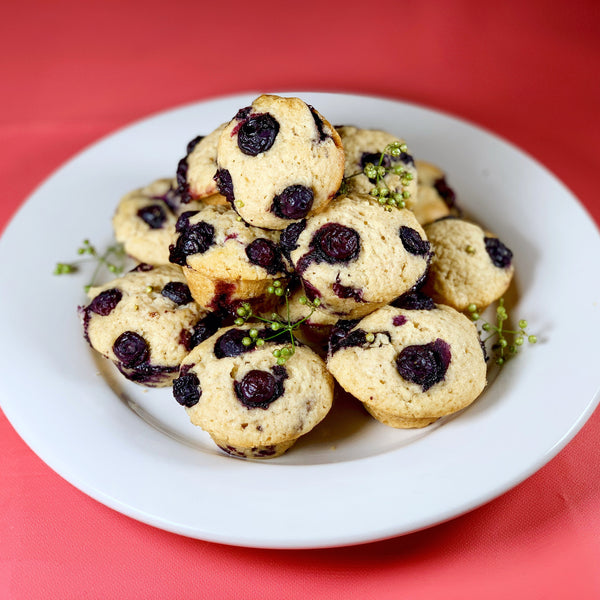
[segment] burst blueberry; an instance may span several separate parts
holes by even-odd
[[[306,217],[312,207],[314,199],[314,193],[312,189],[299,184],[287,187],[279,195],[275,196],[271,209],[279,218],[286,219],[302,219]]]
[[[191,407],[198,403],[202,394],[199,379],[194,373],[187,373],[174,380],[173,385],[173,393],[174,397],[179,404],[186,407]]]
[[[493,237],[485,237],[484,240],[486,250],[493,264],[499,268],[508,268],[511,264],[513,255],[512,251],[497,238]]]
[[[184,305],[193,301],[189,288],[184,282],[169,282],[162,288],[161,294],[178,305]]]
[[[115,341],[113,345],[113,351],[118,360],[121,361],[122,365],[127,368],[131,368],[136,367],[147,361],[150,353],[147,341],[142,336],[135,332],[131,331],[124,331]]]
[[[239,149],[245,154],[251,156],[256,156],[269,150],[273,145],[278,134],[280,126],[277,120],[270,113],[263,113],[249,116],[241,125],[238,130],[238,137],[237,141]]]
[[[92,300],[88,307],[89,310],[101,316],[107,316],[113,311],[122,298],[122,293],[120,289],[116,288],[111,288],[100,293]]]
[[[137,216],[141,219],[152,229],[160,229],[163,227],[167,217],[163,207],[157,204],[153,204],[140,208],[137,212]]]
[[[451,360],[451,351],[448,343],[438,338],[433,342],[427,344],[407,346],[399,353],[396,359],[396,368],[401,377],[407,381],[420,385],[425,392],[437,383],[443,380]]]

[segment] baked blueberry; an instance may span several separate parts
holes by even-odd
[[[282,262],[280,249],[274,241],[263,238],[257,238],[247,246],[245,251],[247,256],[251,263],[255,264],[264,268],[270,275],[274,275],[285,270]]]
[[[193,301],[189,288],[184,282],[167,282],[160,293],[174,302],[178,305],[183,305]]]
[[[284,189],[282,193],[274,197],[271,210],[282,219],[302,219],[307,216],[311,209],[313,204],[314,196],[313,190],[303,185],[292,185]]]
[[[499,268],[505,268],[510,267],[513,255],[512,251],[497,238],[493,237],[485,237],[484,240],[486,250],[494,265]]]
[[[280,128],[278,121],[269,113],[253,114],[244,120],[237,130],[238,140],[238,146],[243,153],[250,156],[256,156],[261,153],[268,151],[274,143]]]
[[[159,229],[163,227],[167,217],[164,208],[157,204],[152,204],[154,205],[145,206],[139,209],[137,213],[138,217],[142,219],[151,229]]]
[[[176,401],[182,406],[191,407],[198,403],[198,402],[202,394],[199,378],[193,373],[187,373],[174,380],[173,385],[173,394]]]
[[[91,302],[88,308],[95,313],[102,316],[107,316],[113,311],[122,298],[122,291],[117,288],[113,288],[104,291],[97,295]]]
[[[283,383],[284,377],[276,377],[270,372],[254,369],[245,374],[241,381],[234,382],[234,387],[237,398],[242,404],[248,408],[258,408],[267,409],[271,403],[281,396],[284,390]]]
[[[427,391],[430,387],[443,380],[449,364],[451,360],[451,353],[450,346],[444,341],[438,338],[433,342],[421,345],[412,345],[405,348],[400,352],[396,360],[396,367],[401,377],[406,380],[421,386],[423,391]]]
[[[130,368],[138,366],[142,363],[147,361],[149,357],[149,350],[147,341],[142,336],[135,332],[131,331],[125,331],[116,339],[113,345],[113,352],[118,359],[125,367]]]
[[[401,226],[399,232],[400,237],[406,250],[412,254],[419,256],[427,256],[430,250],[430,244],[427,240],[423,240],[420,235],[415,229],[405,226]]]

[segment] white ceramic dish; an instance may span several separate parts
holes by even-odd
[[[598,352],[594,332],[600,331],[600,281],[596,275],[600,244],[596,228],[570,192],[539,164],[506,142],[463,121],[403,102],[352,95],[290,92],[307,100],[334,123],[387,129],[407,138],[412,154],[443,166],[464,208],[498,234],[515,253],[517,272],[513,316],[526,318],[541,341],[507,364],[475,405],[443,423],[417,432],[392,430],[369,419],[356,405],[342,403],[317,429],[281,458],[264,462],[243,461],[222,455],[203,432],[193,427],[168,390],[146,390],[126,381],[86,346],[75,309],[85,299],[82,288],[86,275],[52,276],[55,262],[70,259],[84,237],[103,248],[112,240],[110,218],[121,195],[160,176],[172,176],[189,139],[207,133],[250,103],[257,94],[228,97],[175,109],[137,123],[91,146],[54,174],[26,202],[0,240],[0,275],[6,286],[0,298],[2,409],[21,436],[48,465],[79,489],[116,510],[157,527],[196,538],[244,546],[282,548],[310,548],[352,544],[389,537],[421,529],[457,516],[494,498],[532,474],[563,448],[589,417],[598,402]]]

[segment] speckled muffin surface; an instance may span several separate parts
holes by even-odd
[[[502,296],[510,284],[514,273],[512,253],[497,237],[484,231],[480,226],[461,219],[453,218],[446,218],[424,226],[425,230],[432,245],[433,255],[427,280],[423,289],[437,301],[464,312],[470,304],[474,304],[481,310]]]
[[[486,384],[486,364],[476,327],[468,318],[450,307],[437,305],[427,310],[414,310],[386,306],[361,320],[342,323],[332,333],[327,363],[329,370],[344,389],[362,402],[367,410],[378,420],[393,427],[402,428],[423,427],[443,416],[453,413],[471,404],[483,390]]]
[[[255,228],[239,220],[235,212],[226,206],[207,206],[200,211],[183,213],[177,223],[177,237],[170,249],[170,259],[172,263],[182,266],[194,299],[205,308],[220,309],[222,304],[263,296],[273,280],[285,277],[287,273],[278,244],[279,232]]]
[[[368,194],[375,187],[376,179],[370,179],[362,172],[368,162],[377,166],[382,159],[381,165],[389,169],[396,166],[400,173],[389,172],[384,176],[383,181],[390,190],[399,193],[405,192],[405,200],[406,207],[411,208],[416,200],[418,174],[413,157],[407,152],[402,152],[396,157],[386,153],[381,160],[381,155],[385,150],[387,146],[394,143],[405,144],[404,140],[392,134],[382,130],[358,128],[353,126],[341,126],[336,128],[341,137],[345,155],[345,170],[344,175],[348,191]]]
[[[344,153],[339,136],[327,120],[313,108],[298,98],[287,98],[271,95],[262,95],[248,107],[241,109],[222,132],[217,149],[217,182],[220,192],[227,197],[241,217],[251,225],[271,229],[283,229],[292,222],[319,212],[330,202],[340,187],[344,169]]]
[[[354,194],[337,198],[325,211],[301,224],[295,224],[282,233],[281,242],[303,284],[310,299],[319,298],[322,310],[344,318],[357,318],[385,305],[411,288],[425,276],[429,258],[429,245],[423,229],[409,209],[396,209],[387,211],[367,195]]]
[[[155,181],[144,187],[131,191],[120,200],[112,220],[116,240],[122,243],[127,254],[140,262],[156,265],[169,265],[169,245],[173,243],[175,238],[175,224],[181,209],[181,199],[176,190],[175,180],[164,178]],[[196,202],[187,205],[189,209],[197,209],[201,206]]]
[[[142,265],[137,269],[102,286],[91,288],[89,292],[90,304],[80,309],[86,339],[95,350],[113,362],[127,379],[152,387],[168,386],[177,375],[181,362],[193,346],[201,341],[196,334],[195,328],[208,314],[193,301],[181,269],[175,266],[157,266]]]
[[[212,197],[211,203],[223,204],[227,202],[223,196],[219,195],[216,182],[214,178],[217,168],[216,158],[217,154],[217,147],[220,136],[226,124],[222,124],[206,136],[198,136],[188,143],[186,156],[180,160],[177,170],[177,180],[180,191],[187,201],[194,199],[201,199]]]
[[[208,432],[217,445],[226,452],[235,456],[258,458],[271,458],[282,454],[301,436],[313,429],[329,412],[333,399],[333,379],[326,369],[324,361],[308,348],[300,345],[283,366],[278,363],[272,352],[290,341],[285,338],[268,341],[273,332],[258,325],[223,328],[195,348],[183,362],[180,377],[174,382],[173,393],[176,400],[185,407],[192,423]],[[248,346],[242,342],[252,328],[258,328],[258,339],[267,340],[261,347],[255,342]]]

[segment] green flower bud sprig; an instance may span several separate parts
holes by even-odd
[[[306,296],[302,296],[297,300],[300,304],[308,306],[310,310],[309,314],[300,320],[292,322],[290,316],[289,297],[290,293],[288,289],[283,287],[280,280],[276,280],[267,289],[267,293],[286,298],[286,320],[276,313],[272,313],[269,318],[254,313],[249,303],[243,303],[236,311],[238,316],[234,322],[237,326],[242,325],[252,318],[265,323],[273,333],[270,337],[260,338],[258,329],[252,327],[248,332],[248,336],[242,339],[242,345],[249,346],[255,343],[258,348],[268,341],[289,333],[290,343],[273,351],[273,355],[277,360],[277,365],[284,365],[295,352],[297,341],[293,332],[303,323],[308,320],[320,303],[318,298],[311,302]]]
[[[408,151],[407,145],[399,141],[388,144],[380,154],[377,164],[370,162],[366,163],[362,171],[349,176],[342,181],[341,193],[347,193],[347,179],[363,174],[370,180],[374,181],[374,186],[369,193],[374,198],[389,212],[394,208],[406,208],[406,202],[410,197],[410,193],[406,188],[413,179],[413,175],[403,164],[393,164],[393,159],[399,157]],[[400,188],[390,188],[384,178],[389,174],[394,174],[400,177]],[[390,168],[384,165],[385,155],[390,156]]]
[[[495,358],[495,363],[500,366],[504,365],[507,360],[517,354],[519,349],[524,343],[527,338],[528,343],[535,344],[538,338],[532,334],[528,334],[526,330],[528,324],[526,320],[522,319],[518,322],[519,330],[504,329],[505,322],[508,320],[508,314],[504,304],[504,298],[500,298],[496,310],[496,325],[486,321],[481,325],[481,329],[489,334],[486,338],[481,340],[484,344],[489,340],[493,338],[497,338],[491,347],[494,352]],[[467,309],[470,314],[471,319],[475,322],[479,321],[481,317],[475,304],[470,304]]]
[[[103,267],[115,276],[122,273],[125,267],[126,254],[122,244],[118,243],[112,245],[107,248],[105,252],[101,253],[86,238],[76,252],[80,255],[84,255],[85,258],[67,263],[60,262],[56,264],[53,274],[57,275],[70,274],[78,272],[81,264],[87,262],[95,262],[96,266],[93,273],[90,281],[84,288],[86,292],[94,285]]]

